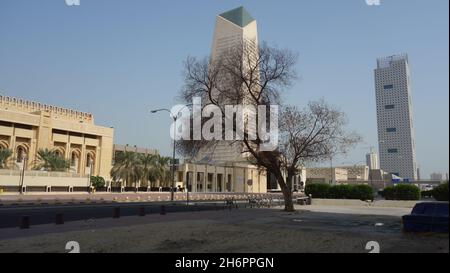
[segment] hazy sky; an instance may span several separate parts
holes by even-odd
[[[417,158],[423,177],[428,178],[431,172],[447,172],[449,164],[449,57],[448,0],[381,0],[381,6],[367,6],[364,0],[256,0],[248,1],[226,0],[81,0],[81,6],[67,7],[64,0],[0,0],[0,94],[23,98],[94,113],[96,124],[115,127],[115,143],[158,148],[164,154],[170,154],[169,126],[170,119],[166,114],[150,115],[149,110],[156,107],[171,107],[182,84],[182,62],[189,55],[202,57],[210,53],[215,15],[242,5],[257,19],[260,41],[299,52],[298,70],[300,76],[295,86],[285,94],[286,102],[301,106],[313,99],[324,98],[330,103],[337,106],[348,114],[350,128],[360,132],[365,141],[345,158],[335,159],[335,164],[355,164],[362,160],[371,145],[377,147],[377,129],[373,72],[377,57],[405,52],[409,54],[412,75],[414,118],[417,142]]]

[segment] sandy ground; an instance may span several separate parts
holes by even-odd
[[[156,252],[197,253],[214,252],[218,253],[311,252],[369,252],[364,248],[367,242],[376,241],[380,244],[381,252],[449,252],[449,234],[405,234],[401,232],[400,216],[403,212],[399,210],[389,214],[389,210],[383,213],[384,208],[375,212],[361,208],[331,208],[310,206],[293,213],[286,213],[276,209],[247,209],[168,214],[164,216],[158,215],[151,215],[143,217],[127,217],[119,219],[104,219],[66,223],[62,226],[47,225],[35,226],[28,230],[0,229],[0,252],[67,252],[65,248],[67,241],[77,241],[80,245],[82,253],[96,252]]]

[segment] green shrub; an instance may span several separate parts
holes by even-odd
[[[91,176],[91,183],[94,188],[96,188],[96,189],[105,187],[105,185],[106,183],[104,178],[99,176]]]
[[[308,195],[312,195],[313,198],[327,198],[331,186],[327,184],[307,184],[305,188],[305,193]]]
[[[327,198],[336,199],[351,199],[352,193],[352,189],[353,187],[349,185],[338,185],[330,187],[327,197]]]
[[[384,191],[383,196],[384,196],[386,200],[420,200],[421,196],[421,192],[419,188],[418,187],[414,185],[402,184],[397,184],[399,185],[390,186],[385,188]]]
[[[359,199],[364,201],[367,200],[373,200],[374,198],[374,193],[372,187],[371,187],[367,185],[356,185],[354,186],[353,187],[352,185],[350,198],[353,199]]]
[[[367,185],[339,185],[331,186],[327,184],[306,184],[305,192],[307,195],[311,194],[313,198],[336,199],[350,199],[369,200],[373,200],[374,196],[373,191],[371,187]]]
[[[445,183],[440,185],[434,189],[432,194],[434,198],[438,201],[449,201],[449,182],[447,182]]]

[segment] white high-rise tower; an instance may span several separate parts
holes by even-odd
[[[258,45],[257,28],[257,21],[242,7],[238,7],[238,8],[228,11],[217,16],[216,21],[211,54],[212,60],[219,58],[221,54],[226,53],[233,47],[245,45],[252,45],[256,49]]]
[[[380,166],[383,170],[401,177],[405,179],[413,180],[417,180],[417,172],[414,131],[413,123],[410,74],[408,57],[405,53],[404,55],[397,55],[381,58],[377,60],[377,67],[375,70],[375,80],[377,113],[378,133],[380,160]]]
[[[366,156],[366,165],[370,167],[368,168],[371,170],[375,170],[379,169],[378,158],[377,154],[371,149],[370,153],[367,153]]]
[[[236,47],[246,47],[247,50],[251,50],[257,54],[258,47],[257,26],[256,20],[241,6],[235,9],[228,11],[217,16],[216,20],[211,53],[211,61],[213,62],[221,58],[222,55],[228,53]],[[221,141],[214,146],[216,147],[200,150],[196,157],[196,161],[201,161],[211,163],[222,163],[247,162],[245,156],[242,152],[242,147],[237,143],[230,141]]]

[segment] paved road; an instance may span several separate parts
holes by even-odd
[[[43,206],[41,205],[33,206],[7,207],[0,208],[0,228],[19,227],[21,220],[23,216],[28,216],[31,225],[37,225],[55,223],[56,214],[62,213],[65,222],[93,219],[108,218],[112,218],[114,208],[120,207],[120,216],[129,216],[138,215],[141,208],[145,209],[146,214],[159,214],[163,205],[166,213],[212,210],[220,210],[224,209],[224,202],[200,202],[192,203],[188,206],[183,202],[167,203],[169,202],[139,202],[134,203],[113,203],[91,204],[54,205]],[[238,206],[245,207],[245,202],[240,202]]]
[[[339,252],[352,253],[368,253],[365,247],[368,241],[378,241],[382,253],[415,252],[441,252],[448,253],[448,234],[405,234],[401,232],[400,218],[393,216],[314,212],[315,211],[299,211],[295,213],[287,213],[277,209],[246,209],[177,213],[169,213],[164,216],[153,214],[143,217],[131,216],[118,219],[104,218],[93,221],[74,221],[61,226],[50,224],[37,226],[27,230],[21,230],[16,227],[0,230],[0,253],[7,252],[64,253],[67,241],[79,242],[82,253],[121,253],[125,252],[190,253],[277,253],[310,252],[329,253]]]

